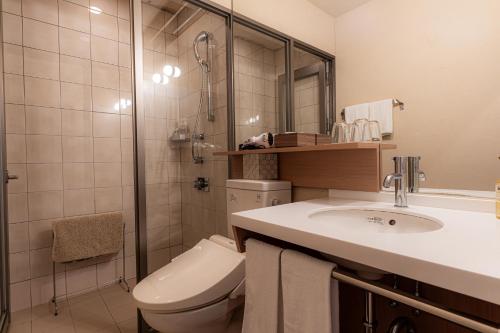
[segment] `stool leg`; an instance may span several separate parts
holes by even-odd
[[[53,297],[51,301],[52,301],[54,308],[54,316],[57,316],[58,314],[58,306],[56,296],[56,275],[55,262],[52,263],[53,283]]]

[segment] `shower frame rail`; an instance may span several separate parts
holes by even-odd
[[[451,311],[429,301],[418,298],[413,295],[400,291],[395,291],[379,283],[363,280],[351,274],[335,269],[331,273],[333,279],[358,287],[364,290],[390,299],[407,305],[414,308],[428,313],[446,320],[476,331],[484,333],[500,333],[500,328],[489,325]]]

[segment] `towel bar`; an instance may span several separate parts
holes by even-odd
[[[396,98],[393,98],[392,100],[392,104],[394,108],[397,107],[401,108],[400,109],[400,111],[404,111],[405,109],[405,103],[400,100]],[[344,120],[345,120],[345,108],[342,108],[341,113],[341,119]]]
[[[120,286],[124,290],[129,293],[130,292],[130,288],[126,280],[126,276],[125,274],[126,270],[125,261],[125,239],[126,233],[125,229],[127,225],[123,224],[123,230],[122,235],[123,239],[122,246],[122,274],[119,278],[118,282]],[[52,260],[52,266],[53,288],[53,296],[50,302],[54,305],[54,316],[58,316],[58,307],[56,289],[56,262]],[[83,260],[92,259],[92,258],[81,259]],[[54,233],[52,236],[54,237]]]
[[[383,285],[372,281],[369,282],[359,278],[351,274],[336,269],[332,271],[332,278],[337,280],[360,288],[367,291],[380,295],[407,305],[414,308],[428,313],[446,320],[482,333],[500,333],[500,328],[496,327],[480,322],[445,309],[435,304],[418,298],[413,295],[405,293],[401,291],[394,291]]]

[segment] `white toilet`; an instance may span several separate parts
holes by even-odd
[[[156,271],[137,284],[133,291],[133,296],[146,322],[153,328],[163,333],[224,333],[234,311],[244,303],[245,255],[237,252],[235,242],[231,239],[218,235],[212,235],[209,240],[203,239],[192,248],[174,259],[170,263]],[[232,229],[229,215],[236,212],[291,202],[291,183],[284,181],[226,180],[227,196],[228,231],[232,238]]]

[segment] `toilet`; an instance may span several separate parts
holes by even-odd
[[[208,239],[203,239],[192,248],[175,258],[168,264],[148,276],[137,284],[133,291],[133,296],[144,319],[151,327],[163,333],[220,333],[225,331],[234,311],[244,304],[245,254],[239,253],[233,240],[230,218],[231,214],[236,212],[272,206],[291,202],[291,183],[286,181],[246,180],[226,180],[228,227],[229,238],[215,234]]]

